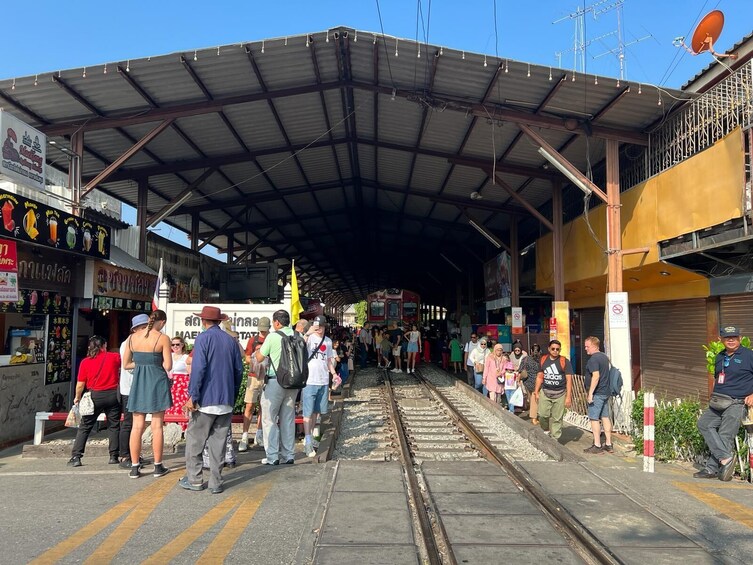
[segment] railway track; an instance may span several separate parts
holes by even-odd
[[[547,520],[551,527],[574,553],[587,563],[621,563],[618,558],[533,481],[516,460],[515,448],[500,444],[500,438],[477,416],[480,408],[460,392],[452,391],[446,387],[442,391],[419,371],[413,375],[384,373],[384,403],[389,411],[390,445],[399,456],[403,466],[410,503],[418,533],[417,539],[424,543],[419,549],[424,561],[433,565],[458,563],[451,539],[444,525],[442,512],[438,510],[431,484],[423,474],[423,464],[428,461],[479,462],[483,459],[499,467],[514,485]]]

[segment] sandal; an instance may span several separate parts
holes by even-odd
[[[539,424],[539,420],[537,419],[532,419],[531,422],[533,425],[538,426]]]

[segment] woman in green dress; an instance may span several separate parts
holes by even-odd
[[[461,372],[461,364],[463,359],[463,355],[462,348],[458,340],[457,334],[453,334],[452,338],[450,342],[450,361],[453,365],[453,372],[456,374]]]

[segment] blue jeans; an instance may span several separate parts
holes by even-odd
[[[721,413],[709,408],[699,418],[697,426],[712,455],[707,459],[705,467],[708,472],[719,473],[719,460],[728,458],[732,455],[735,447],[734,441],[747,410],[745,404],[734,404]]]
[[[483,378],[483,374],[478,372],[474,372],[474,381],[475,389],[479,391],[481,391],[485,389],[485,388],[482,384]]]
[[[515,409],[515,406],[511,404],[511,399],[516,389],[505,389],[505,395],[507,402],[507,407],[509,411],[514,413]]]
[[[349,372],[348,363],[347,359],[340,364],[340,373],[339,373],[342,381],[342,385],[346,383],[349,377]]]
[[[295,440],[295,402],[299,389],[285,389],[280,386],[275,378],[271,377],[264,386],[261,398],[262,420],[264,444],[267,459],[271,462],[280,460],[281,455],[283,462],[294,458]]]
[[[360,345],[359,364],[361,369],[365,369],[367,364],[368,346],[362,344]],[[347,377],[347,376],[342,379],[344,383]]]

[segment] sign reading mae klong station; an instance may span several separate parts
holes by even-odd
[[[5,111],[0,110],[0,138],[2,158],[0,162],[0,174],[22,185],[44,191],[45,181],[46,136]]]

